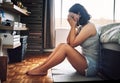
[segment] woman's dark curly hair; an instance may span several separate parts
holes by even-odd
[[[73,5],[69,10],[69,12],[72,12],[76,14],[80,14],[80,16],[81,16],[79,21],[79,25],[84,25],[88,23],[88,20],[90,20],[90,16],[85,8],[80,4],[77,3]]]

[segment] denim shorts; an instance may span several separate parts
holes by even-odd
[[[97,61],[96,61],[89,56],[85,56],[85,57],[87,61],[88,67],[89,68],[85,69],[85,76],[89,77],[90,76],[96,76],[98,69],[98,65]]]

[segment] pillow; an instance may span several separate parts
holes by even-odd
[[[100,31],[100,35],[107,31],[107,30],[116,26],[119,26],[120,24],[120,23],[113,23],[109,24],[106,25],[102,26],[101,25]]]
[[[105,43],[111,42],[120,44],[120,23],[113,23],[115,24],[110,24],[103,26],[102,25],[100,36],[100,42]]]

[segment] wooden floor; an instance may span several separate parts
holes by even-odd
[[[13,63],[9,63],[8,65],[7,72],[7,80],[2,82],[3,83],[53,83],[51,71],[51,69],[49,70],[47,75],[45,76],[29,76],[25,74],[27,71],[41,64],[46,60],[50,53],[42,53],[44,54],[35,55],[31,54],[33,55],[25,55],[25,59],[20,62]]]

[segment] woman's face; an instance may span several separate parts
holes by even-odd
[[[77,14],[71,12],[68,14],[68,18],[71,18],[69,17],[74,18],[72,19],[76,22],[78,22],[80,18],[80,16],[81,15]]]

